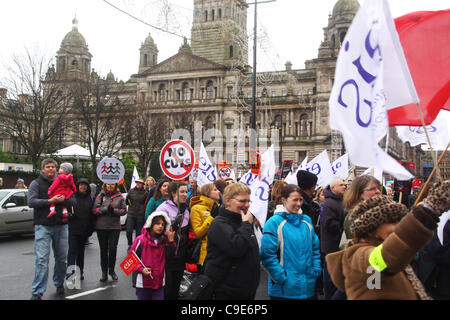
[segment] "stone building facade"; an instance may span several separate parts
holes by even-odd
[[[176,54],[162,62],[158,61],[158,45],[149,34],[140,47],[139,70],[126,82],[117,82],[111,72],[103,81],[107,81],[122,102],[121,116],[126,115],[128,109],[142,109],[154,115],[166,115],[172,127],[168,131],[183,127],[193,134],[195,121],[202,123],[202,132],[213,129],[224,137],[229,133],[244,132],[243,138],[235,138],[232,152],[225,145],[215,142],[213,147],[202,137],[214,163],[225,160],[231,163],[238,170],[245,170],[248,166],[248,152],[239,152],[238,144],[247,141],[251,115],[252,95],[252,72],[248,59],[247,13],[248,5],[244,0],[193,0],[194,12],[190,44],[186,39]],[[325,149],[329,151],[330,160],[334,160],[346,152],[338,132],[330,131],[328,102],[333,84],[336,62],[341,43],[359,7],[358,0],[338,0],[329,16],[328,23],[323,29],[324,35],[316,57],[305,61],[305,69],[293,69],[290,61],[286,62],[284,70],[257,73],[256,103],[257,107],[256,121],[261,144],[268,146],[275,142],[276,160],[293,160],[295,167],[307,156],[310,160]],[[77,21],[74,21],[74,27],[65,37],[57,54],[56,69],[49,69],[49,77],[55,74],[57,79],[74,80],[86,79],[97,74],[90,68],[92,59],[83,36],[77,30]],[[411,148],[396,148],[395,133],[392,129],[390,152],[398,159],[418,159],[418,154]],[[66,134],[67,145],[77,141],[75,128],[72,134]],[[124,120],[124,127],[131,124]],[[128,142],[128,148],[133,148],[132,143]]]

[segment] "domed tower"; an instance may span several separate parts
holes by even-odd
[[[90,53],[84,37],[78,30],[78,21],[76,17],[72,21],[73,25],[72,29],[64,38],[61,43],[60,49],[57,53],[56,77],[61,80],[88,80],[90,73],[92,56]]]
[[[158,50],[156,44],[155,44],[153,39],[150,34],[149,34],[142,45],[141,44],[140,52],[140,56],[139,71],[137,72],[141,73],[147,69],[151,67],[156,65],[158,62]]]
[[[236,66],[245,67],[248,63],[247,13],[248,5],[245,0],[194,0],[194,10],[193,23],[191,33],[191,45],[193,54],[226,66]]]
[[[328,147],[331,153],[331,160],[335,160],[342,155],[344,149],[342,137],[338,131],[330,130],[329,123],[329,107],[328,103],[333,84],[336,62],[342,42],[360,6],[357,0],[338,0],[334,6],[332,13],[329,17],[327,27],[324,28],[324,39],[319,48],[318,57],[316,60],[316,106],[317,110],[316,115],[317,131],[317,135],[331,140],[331,145]]]
[[[360,6],[358,0],[339,0],[335,5],[332,12],[332,16],[329,16],[328,25],[324,30],[325,36],[324,42],[323,42],[321,47],[328,49],[318,55],[326,55],[337,56],[340,46],[343,41],[347,31],[351,24],[353,19],[357,12]]]
[[[116,82],[114,74],[113,74],[111,70],[107,75],[106,80],[108,83],[112,83]]]

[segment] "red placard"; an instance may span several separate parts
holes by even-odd
[[[413,162],[398,160],[397,160],[400,164],[406,168],[406,169],[413,170],[415,169],[415,163]]]
[[[249,161],[251,172],[252,174],[256,174],[259,175],[260,171],[261,163],[260,154],[258,149],[249,149]]]
[[[195,156],[194,151],[188,143],[182,140],[170,140],[162,149],[160,155],[160,166],[164,174],[169,178],[173,180],[181,180],[190,175],[195,166]]]
[[[125,259],[120,265],[120,266],[127,276],[129,276],[140,263],[140,262],[133,250]]]

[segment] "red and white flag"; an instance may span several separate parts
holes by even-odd
[[[129,255],[124,259],[120,265],[120,266],[127,276],[129,276],[140,263],[141,263],[139,258],[137,256],[134,251],[131,251]]]
[[[395,19],[395,24],[400,40],[420,101],[420,106],[426,125],[430,125],[436,118],[439,112],[443,108],[450,111],[450,9],[438,11],[423,11],[410,13]],[[415,104],[408,104],[388,111],[389,126],[422,126],[419,112]]]

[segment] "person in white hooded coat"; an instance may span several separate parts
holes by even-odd
[[[144,265],[140,264],[133,270],[137,273],[136,282],[136,293],[138,300],[164,300],[165,271],[166,255],[173,255],[175,250],[174,233],[170,227],[170,220],[166,213],[161,211],[155,211],[148,217],[140,234],[134,241],[130,250],[135,252],[141,260]]]

